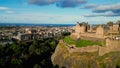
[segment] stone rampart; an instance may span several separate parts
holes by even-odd
[[[100,46],[96,45],[84,47],[71,47],[73,46],[66,43],[68,45],[66,46],[68,50],[70,53],[79,52],[90,52],[88,53],[93,52],[97,52],[98,51],[99,52],[99,56],[102,56],[107,53],[113,52],[120,51],[120,40],[110,40],[110,39],[105,41],[110,44],[107,45],[109,46]],[[64,41],[64,43],[65,43],[65,42]],[[74,46],[75,46],[75,45],[74,44]]]
[[[70,51],[73,52],[95,52],[99,50],[99,46],[95,45],[91,46],[83,47],[71,48],[70,47]]]
[[[120,40],[118,40],[106,39],[106,46],[104,47],[100,47],[99,50],[99,55],[101,56],[107,53],[111,52],[120,51]]]
[[[80,37],[81,36],[77,33],[72,33],[71,36],[73,39],[79,39]]]
[[[95,37],[83,36],[81,34],[80,39],[90,40],[91,41],[95,41],[99,42],[104,41],[104,39],[96,38]]]

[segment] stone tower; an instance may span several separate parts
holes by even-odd
[[[80,33],[78,34],[83,33],[87,32],[87,23],[81,23],[77,22],[77,24],[75,28],[75,33]]]
[[[93,26],[90,26],[89,32],[94,32]]]
[[[96,35],[100,37],[103,37],[105,33],[104,27],[101,25],[99,25],[96,30]]]
[[[80,27],[81,29],[80,24],[78,21],[75,27],[75,33],[79,33],[78,34],[80,33]]]

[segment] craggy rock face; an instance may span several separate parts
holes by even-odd
[[[70,53],[66,47],[66,44],[62,41],[61,40],[56,48],[55,52],[52,56],[51,58],[54,65],[56,65],[56,64],[60,66],[60,67],[71,68],[114,68],[119,67],[120,63],[120,52],[111,52],[106,54],[102,56],[99,56],[98,52],[89,53],[85,52],[79,53],[81,52],[71,53]]]

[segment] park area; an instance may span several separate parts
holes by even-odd
[[[75,44],[77,48],[78,47],[83,47],[88,46],[97,45],[102,46],[103,44],[103,42],[98,42],[87,40],[82,39],[78,40],[75,40],[70,37],[71,36],[66,36],[64,39],[65,42],[69,44]]]

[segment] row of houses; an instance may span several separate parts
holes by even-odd
[[[73,32],[73,27],[69,26],[71,27],[19,27],[19,30],[17,26],[17,29],[13,28],[15,29],[11,29],[7,30],[8,29],[4,30],[0,30],[0,40],[7,40],[7,39],[11,40],[13,37],[13,39],[22,40],[32,40],[36,38],[37,39],[47,38],[51,37],[55,37],[56,35],[56,37],[60,36],[62,32]]]

